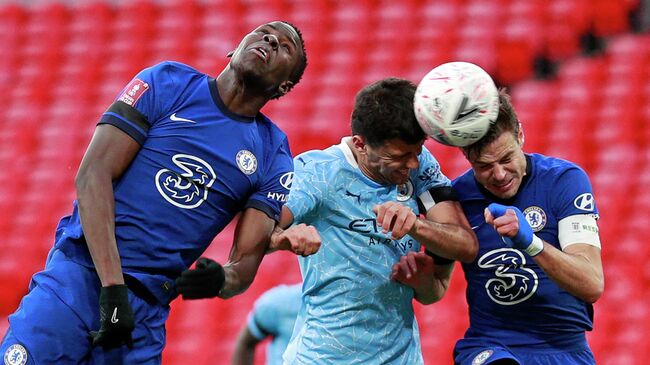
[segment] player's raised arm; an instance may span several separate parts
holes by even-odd
[[[315,253],[320,249],[321,243],[321,238],[318,232],[313,226],[302,223],[289,227],[293,222],[293,214],[289,208],[285,205],[282,209],[280,221],[276,226],[271,237],[271,241],[269,247],[268,252],[272,252],[276,250],[282,250],[289,251],[302,256],[308,256]]]
[[[558,285],[571,294],[587,302],[592,303],[599,299],[604,290],[604,279],[600,249],[600,241],[596,221],[592,216],[583,214],[571,216],[561,220],[559,225],[560,233],[560,245],[565,247],[560,250],[544,241],[534,234],[532,228],[518,208],[493,203],[485,210],[486,222],[491,225],[514,247],[524,251],[533,257],[536,262]],[[576,223],[578,227],[589,227],[589,229],[580,228],[576,229],[567,228],[569,220]],[[570,245],[566,244],[568,239]]]
[[[427,211],[425,220],[418,218],[412,210],[397,202],[388,202],[377,206],[373,209],[377,215],[377,223],[387,232],[392,232],[393,239],[398,239],[408,234],[423,244],[429,251],[446,258],[468,262],[474,260],[478,251],[478,242],[466,219],[458,202],[440,197],[441,201],[430,207]],[[446,187],[446,191],[452,188]]]

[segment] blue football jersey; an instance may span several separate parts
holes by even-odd
[[[266,365],[278,365],[282,364],[282,356],[288,344],[293,332],[294,326],[301,304],[302,284],[294,284],[292,285],[280,285],[271,289],[263,294],[255,303],[254,310],[248,315],[247,324],[250,333],[259,340],[263,340],[267,337],[273,338],[266,349]]]
[[[419,157],[420,169],[411,171],[409,183],[400,186],[379,184],[365,176],[359,168],[350,149],[344,139],[340,145],[333,146],[323,151],[310,151],[296,157],[294,161],[296,172],[287,204],[294,216],[294,222],[313,225],[321,235],[322,245],[316,254],[299,259],[303,282],[303,299],[298,321],[302,326],[294,331],[292,340],[284,356],[286,364],[423,364],[419,338],[419,333],[412,306],[414,295],[413,289],[390,279],[391,267],[407,252],[420,250],[420,243],[409,236],[394,241],[378,227],[372,207],[390,201],[398,201],[418,211],[417,197],[435,187],[450,186],[451,182],[440,171],[438,163],[425,147]]]
[[[594,202],[592,188],[586,173],[573,163],[537,154],[527,155],[527,174],[516,196],[508,201],[498,200],[478,184],[471,169],[453,181],[454,185],[465,213],[479,240],[479,253],[473,262],[462,264],[468,286],[466,294],[470,312],[470,326],[464,338],[490,338],[505,346],[523,346],[529,349],[542,348],[568,348],[584,344],[584,331],[592,329],[593,306],[562,290],[524,251],[508,248],[492,226],[485,222],[484,209],[492,202],[515,206],[522,211],[535,234],[543,240],[561,250],[558,238],[558,222],[566,217],[581,214],[591,214],[597,217],[598,212]]]
[[[173,62],[165,62],[139,72],[100,119],[99,124],[109,124],[120,129],[141,144],[141,148],[129,167],[113,185],[115,200],[115,233],[124,273],[139,280],[163,303],[167,303],[176,295],[172,285],[175,278],[198,258],[214,238],[239,212],[248,207],[257,208],[276,220],[289,192],[293,163],[286,135],[261,113],[254,117],[237,115],[228,110],[219,96],[216,80],[185,65]],[[56,246],[78,263],[92,267],[92,261],[88,251],[75,202],[73,213],[62,219],[57,230],[59,235]]]

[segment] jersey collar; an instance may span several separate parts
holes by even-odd
[[[243,122],[247,123],[251,123],[257,121],[257,118],[260,117],[261,113],[259,113],[254,117],[245,116],[234,113],[227,108],[220,96],[215,78],[209,77],[208,82],[210,93],[214,102],[218,108],[223,114],[232,119]]]
[[[347,143],[352,137],[346,136],[348,137],[343,137],[340,144],[335,147],[337,147],[341,150],[347,162],[353,167],[358,169],[359,167],[357,162],[352,151]]]

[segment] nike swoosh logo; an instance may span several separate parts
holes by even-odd
[[[171,115],[170,118],[173,121],[182,122],[197,123],[193,120],[187,119],[186,118],[178,117],[177,118],[176,113],[175,113]]]
[[[458,116],[457,120],[462,119],[474,113],[480,109],[476,107],[472,109],[471,110],[459,113]]]
[[[117,307],[115,307],[112,315],[110,321],[114,324],[119,322],[119,319],[117,317]]]
[[[476,225],[478,226],[472,226],[471,229],[474,230],[478,229],[480,226],[481,225]]]

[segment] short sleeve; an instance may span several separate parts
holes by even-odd
[[[282,206],[286,203],[294,179],[293,166],[293,161],[287,139],[285,136],[270,163],[258,190],[250,196],[245,208],[252,207],[262,211],[278,222]]]
[[[553,187],[552,202],[555,214],[558,220],[574,215],[585,214],[590,214],[597,218],[598,212],[593,194],[593,190],[588,177],[584,171],[578,167],[574,166],[563,172],[558,178]]]
[[[424,192],[437,187],[450,187],[451,183],[450,179],[442,173],[439,163],[426,147],[423,147],[422,151],[419,157],[419,161],[420,165],[417,176],[414,181],[415,185],[415,192],[417,196],[421,195]]]
[[[171,63],[165,62],[140,71],[126,86],[118,95],[111,105],[102,116],[98,124],[111,124],[125,132],[139,143],[143,144],[149,130],[156,121],[167,114],[179,94],[174,85],[178,71]]]
[[[294,161],[295,169],[295,175],[291,191],[287,205],[294,217],[294,222],[306,222],[310,213],[314,211],[319,205],[326,193],[327,185],[326,177],[316,169],[320,166],[312,160],[306,155],[298,155]]]

